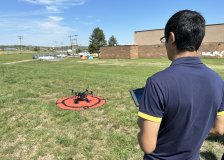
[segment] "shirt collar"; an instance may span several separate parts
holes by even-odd
[[[182,64],[202,64],[202,63],[199,57],[183,57],[176,59],[172,62],[170,66]]]

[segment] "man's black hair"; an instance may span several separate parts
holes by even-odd
[[[187,10],[183,10],[174,14],[168,21],[165,28],[165,32],[166,42],[168,42],[170,32],[173,32],[175,36],[175,40],[176,46],[178,51],[182,52],[185,51],[197,51],[199,48],[201,44],[205,34],[205,20],[201,14],[195,11]]]

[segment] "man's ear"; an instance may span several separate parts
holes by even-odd
[[[172,44],[175,43],[175,36],[173,32],[171,32],[170,31],[169,40]]]

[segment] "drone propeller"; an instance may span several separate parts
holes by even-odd
[[[72,94],[74,94],[74,92],[75,94],[74,89],[69,89],[67,90],[71,90]]]

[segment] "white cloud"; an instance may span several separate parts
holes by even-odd
[[[64,18],[63,17],[55,16],[49,16],[48,19],[41,21],[37,22],[37,24],[40,29],[43,33],[52,34],[50,35],[55,34],[61,34],[68,35],[70,31],[71,32],[75,31],[71,28],[65,25],[61,24],[61,22]]]
[[[32,10],[34,11],[29,11],[17,12],[13,12],[2,14],[0,14],[0,18],[9,18],[7,19],[14,18],[24,18],[27,17],[25,18],[34,17],[46,16],[45,15],[50,13],[43,10]]]
[[[68,35],[70,35],[77,32],[76,28],[68,25],[71,23],[65,24],[68,23],[64,19],[63,14],[60,14],[60,16],[56,16],[56,14],[50,14],[52,13],[62,13],[61,11],[72,6],[76,5],[80,5],[84,4],[87,0],[21,0],[21,1],[36,5],[39,5],[43,8],[39,10],[17,12],[13,12],[2,14],[0,16],[0,33],[2,37],[0,40],[0,44],[7,44],[11,43],[16,45],[18,41],[17,36],[20,35],[24,36],[23,43],[27,45],[31,44],[32,45],[45,45],[49,46],[56,41],[63,41],[65,45],[66,43],[69,44],[69,40]],[[80,22],[80,18],[76,17],[76,23],[87,25],[91,25],[91,19],[87,19],[83,20],[88,22]],[[76,25],[76,26],[78,30],[78,25]],[[88,17],[91,18],[91,16]]]
[[[87,16],[87,18],[93,18],[93,16]]]
[[[28,45],[43,45],[50,46],[56,41],[61,41],[65,43],[63,44],[69,44],[69,40],[68,35],[69,35],[76,32],[76,29],[67,25],[63,23],[63,17],[57,16],[49,16],[48,18],[44,19],[40,18],[38,19],[28,18],[30,19],[24,18],[10,18],[0,17],[0,31],[2,37],[0,40],[0,44],[17,44],[18,42],[17,36],[20,35],[24,36],[23,43],[23,44]]]
[[[50,12],[59,12],[60,11],[58,7],[54,6],[46,6],[46,10]]]
[[[23,0],[23,1],[35,4],[44,5],[80,5],[84,4],[86,0]]]
[[[48,5],[52,3],[54,1],[50,0],[23,0],[30,3],[37,4]]]
[[[73,19],[76,21],[81,20],[79,19],[81,18],[77,17]]]
[[[39,5],[44,5],[47,11],[53,12],[57,12],[61,10],[60,9],[68,8],[69,6],[82,5],[87,1],[85,0],[23,0],[23,1],[34,4]]]
[[[49,16],[49,20],[54,22],[58,22],[63,20],[65,18],[58,16]]]

